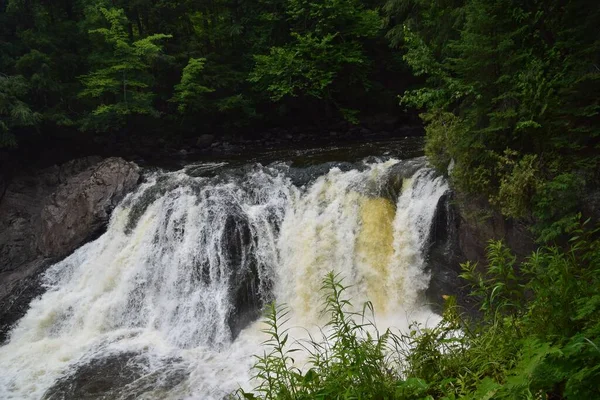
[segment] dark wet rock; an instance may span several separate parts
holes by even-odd
[[[364,164],[360,164],[347,162],[328,162],[320,164],[307,166],[302,168],[290,167],[286,174],[287,176],[295,186],[300,187],[307,185],[322,176],[326,174],[333,168],[337,168],[344,172],[349,171],[353,169],[357,169],[361,170],[365,168]]]
[[[487,266],[485,254],[485,250],[490,240],[502,240],[520,260],[529,255],[536,247],[533,236],[525,223],[516,220],[503,217],[499,212],[492,210],[491,206],[484,200],[475,198],[466,199],[457,195],[456,202],[457,211],[460,219],[458,231],[459,247],[465,259],[477,262],[483,267]]]
[[[392,179],[404,179],[412,177],[417,171],[427,165],[427,161],[425,157],[417,157],[404,162],[398,163],[391,167],[389,174]]]
[[[148,356],[132,353],[121,353],[91,360],[76,366],[68,373],[57,381],[45,394],[43,400],[50,400],[90,399],[99,400],[131,400],[139,398],[164,398],[168,391],[173,389],[187,378],[188,374],[184,364],[179,360],[150,360]],[[158,368],[153,365],[160,364]]]
[[[210,134],[204,134],[200,136],[199,136],[196,141],[196,146],[200,148],[205,148],[210,146],[214,142],[215,138],[215,136]]]
[[[398,128],[393,131],[393,135],[397,137],[415,137],[424,136],[425,134],[424,128],[422,126],[416,125],[412,126],[410,125],[408,126],[403,126]]]
[[[399,163],[391,167],[388,174],[388,178],[386,184],[382,187],[383,192],[382,195],[387,197],[395,202],[402,190],[404,180],[411,177],[421,168],[425,166],[427,162],[425,157],[420,157],[400,163]]]
[[[67,180],[63,183],[47,198],[44,206],[41,211],[41,230],[38,242],[38,248],[44,256],[54,258],[62,258],[97,234],[99,230],[106,226],[111,212],[128,192],[136,186],[139,179],[139,170],[136,165],[117,158],[111,158],[102,161]]]
[[[442,312],[445,295],[457,296],[460,305],[471,304],[464,284],[459,277],[461,270],[460,263],[466,261],[460,249],[458,237],[458,216],[453,201],[454,196],[453,192],[446,192],[439,200],[435,213],[430,233],[429,244],[426,253],[426,261],[431,277],[430,283],[426,293],[427,300],[436,312]]]
[[[41,258],[28,263],[24,264],[21,269],[7,274],[0,274],[2,276],[0,286],[2,290],[3,296],[0,302],[0,345],[7,339],[11,328],[21,317],[25,315],[29,307],[31,300],[43,294],[46,291],[41,282],[41,277],[46,268],[52,264],[52,260]]]
[[[232,335],[232,340],[236,338],[245,327],[260,317],[264,300],[261,296],[260,289],[261,285],[257,262],[255,256],[254,241],[247,222],[237,215],[233,214],[227,218],[222,241],[227,250],[225,254],[227,261],[231,268],[230,287],[230,297],[233,308],[230,313],[227,321]]]
[[[186,174],[192,177],[213,177],[223,168],[223,164],[214,163],[216,164],[203,164],[191,165],[185,168]]]
[[[42,293],[37,279],[47,266],[66,256],[84,243],[99,235],[108,222],[110,213],[121,199],[137,184],[139,177],[138,166],[118,158],[100,159],[95,156],[71,161],[65,164],[36,171],[29,171],[13,178],[6,184],[4,194],[0,200],[0,342],[4,341],[9,327],[24,314],[31,299]]]
[[[364,118],[361,122],[369,129],[375,131],[382,131],[386,130],[388,131],[392,130],[396,127],[400,120],[400,119],[397,115],[389,114],[382,114],[384,113]]]
[[[473,300],[468,296],[469,290],[466,282],[459,278],[461,271],[460,264],[467,261],[476,262],[480,270],[484,273],[487,266],[486,249],[489,240],[503,240],[519,259],[523,259],[535,249],[535,243],[525,224],[505,218],[491,208],[485,201],[475,198],[467,199],[451,192],[441,198],[437,207],[427,253],[427,264],[431,274],[430,286],[427,292],[427,297],[437,311],[441,311],[443,303],[442,295],[449,295],[456,296],[460,305],[468,312],[475,312]]]
[[[182,183],[188,184],[192,181],[180,182],[176,180],[169,179],[170,176],[162,175],[155,181],[153,185],[146,189],[136,201],[133,204],[130,198],[125,205],[130,207],[127,224],[126,224],[125,229],[126,233],[130,233],[137,225],[140,219],[151,204],[168,192],[173,190]]]

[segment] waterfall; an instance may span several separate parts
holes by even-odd
[[[319,325],[322,297],[318,289],[327,271],[337,272],[351,288],[349,295],[356,306],[370,299],[384,324],[402,329],[412,320],[426,321],[435,317],[421,299],[429,281],[424,256],[434,213],[440,197],[448,190],[446,182],[425,165],[424,159],[401,161],[391,159],[296,169],[285,164],[259,165],[231,168],[221,164],[193,165],[176,172],[154,172],[147,175],[144,183],[121,203],[113,213],[106,233],[48,269],[42,280],[48,291],[32,302],[29,311],[13,329],[8,343],[0,349],[0,399],[79,398],[97,393],[113,398],[179,399],[183,398],[220,399],[240,386],[248,387],[253,354],[260,354],[263,336],[259,319],[261,308],[268,300],[286,304],[293,310],[293,324],[309,327]]]

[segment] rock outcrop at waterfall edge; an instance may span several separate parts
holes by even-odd
[[[519,259],[523,259],[535,249],[535,242],[526,225],[514,220],[506,219],[497,211],[492,209],[487,202],[479,198],[467,198],[454,191],[450,191],[440,198],[436,210],[426,252],[427,267],[431,274],[431,281],[426,294],[427,300],[436,312],[442,313],[445,295],[455,296],[463,310],[469,313],[477,313],[474,299],[469,296],[470,289],[459,276],[462,271],[461,264],[467,261],[476,262],[482,273],[487,269],[486,248],[490,240],[503,240]]]
[[[7,182],[0,199],[0,344],[5,340],[10,326],[26,312],[29,302],[43,291],[37,281],[39,276],[49,265],[66,256],[78,247],[98,235],[107,224],[111,212],[125,195],[137,185],[140,177],[138,166],[119,158],[102,159],[97,157],[87,157],[56,166],[20,175]]]

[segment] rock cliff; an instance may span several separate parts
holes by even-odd
[[[24,314],[31,299],[40,294],[43,290],[37,282],[39,276],[47,266],[69,254],[82,244],[100,234],[107,223],[111,212],[121,199],[136,186],[140,176],[136,165],[119,158],[86,157],[41,170],[24,172],[11,178],[3,178],[0,193],[0,343],[4,341],[10,326]]]

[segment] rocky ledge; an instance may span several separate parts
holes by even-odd
[[[487,268],[486,249],[490,240],[502,240],[511,250],[519,260],[523,260],[536,248],[534,239],[523,222],[504,218],[498,211],[494,211],[487,201],[481,198],[468,198],[451,191],[441,197],[437,206],[427,250],[427,265],[431,273],[431,280],[426,295],[434,310],[441,313],[443,309],[445,295],[455,296],[463,311],[472,314],[477,314],[476,300],[468,295],[471,291],[466,282],[459,277],[461,273],[461,263],[468,261],[475,262],[480,272],[485,273]]]
[[[137,185],[140,175],[137,165],[119,158],[87,157],[37,171],[25,171],[9,179],[4,178],[0,193],[0,343],[4,342],[12,324],[24,315],[31,300],[44,290],[38,283],[39,276],[48,266],[73,252],[77,247],[99,235],[106,226],[111,212],[125,195]]]

